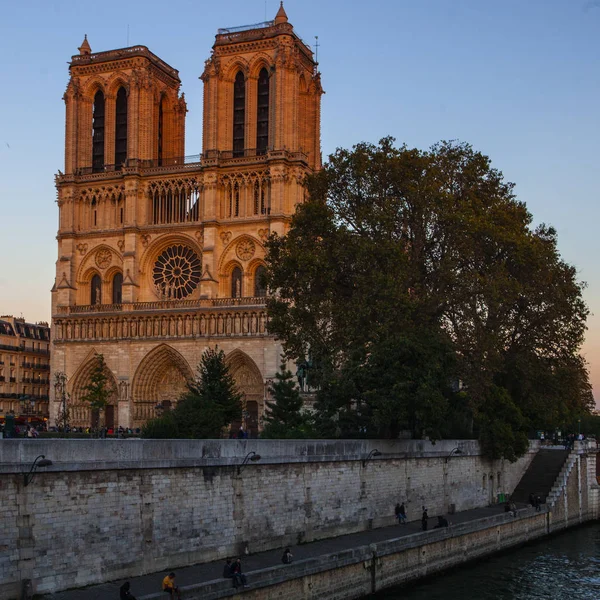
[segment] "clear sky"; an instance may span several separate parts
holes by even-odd
[[[577,266],[581,279],[589,283],[585,295],[592,312],[584,353],[590,364],[596,399],[600,400],[600,245],[600,196],[598,180],[600,153],[600,0],[286,0],[284,7],[298,34],[311,46],[318,35],[323,88],[322,143],[324,157],[335,149],[391,135],[413,147],[426,148],[440,139],[460,139],[489,155],[508,180],[515,182],[518,197],[527,203],[536,223],[545,222],[557,227],[562,257]],[[201,152],[202,82],[198,80],[218,28],[250,24],[273,18],[280,2],[273,0],[160,0],[77,2],[62,0],[23,0],[2,3],[0,42],[0,314],[22,314],[29,320],[49,320],[56,248],[57,210],[53,175],[64,166],[64,105],[62,98],[68,79],[68,63],[87,33],[93,52],[142,43],[179,71],[188,104],[186,154]]]

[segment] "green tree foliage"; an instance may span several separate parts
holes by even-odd
[[[283,439],[292,439],[309,437],[311,433],[309,415],[302,410],[303,402],[293,376],[286,366],[286,361],[282,358],[279,372],[276,373],[274,382],[270,388],[273,400],[265,402],[268,409],[264,417],[265,424],[261,437]]]
[[[105,408],[114,392],[113,386],[111,384],[110,375],[102,354],[96,354],[93,360],[93,367],[88,382],[83,388],[83,393],[81,397],[81,401],[89,404],[92,410],[101,411]]]
[[[237,390],[233,379],[226,364],[224,351],[215,349],[206,349],[197,368],[196,378],[187,384],[187,391],[182,395],[174,409],[161,417],[149,421],[143,429],[143,437],[164,438],[168,437],[185,438],[220,438],[224,428],[233,421],[241,418],[241,395]]]
[[[496,449],[487,444],[488,453],[513,459],[523,451],[522,434],[529,428],[556,426],[588,411],[592,400],[586,365],[579,355],[588,313],[574,267],[565,263],[558,254],[556,230],[544,225],[533,228],[531,215],[487,157],[463,143],[443,142],[426,151],[394,146],[394,140],[386,137],[376,146],[362,143],[349,150],[338,149],[323,170],[308,179],[309,200],[298,208],[287,237],[272,236],[269,243],[267,284],[278,293],[268,301],[270,331],[283,340],[288,357],[302,359],[310,354],[315,366],[310,378],[318,388],[317,425],[322,435],[384,435],[395,437],[400,429],[410,429],[415,436],[440,437],[461,428],[487,436],[498,437]],[[490,405],[498,406],[500,422],[490,429]],[[458,381],[464,385],[461,393],[456,392]]]
[[[175,439],[180,437],[173,411],[168,411],[166,414],[149,420],[142,426],[142,437],[146,438],[161,439]]]

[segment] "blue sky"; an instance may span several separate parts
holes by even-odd
[[[600,0],[375,0],[359,2],[336,0],[286,0],[285,9],[298,34],[310,45],[319,36],[319,59],[323,82],[322,143],[324,157],[335,149],[391,135],[411,146],[425,148],[441,139],[460,139],[489,155],[508,180],[515,182],[518,198],[526,202],[536,222],[552,223],[559,232],[559,249],[566,260],[577,266],[581,279],[587,282],[586,298],[593,313],[584,352],[590,364],[596,397],[600,399],[600,315],[600,233],[600,196],[597,178],[600,150]],[[56,247],[57,216],[53,178],[64,159],[64,105],[61,99],[68,80],[68,62],[87,33],[93,52],[122,47],[129,45],[144,44],[179,71],[188,104],[186,154],[201,152],[202,84],[198,79],[211,48],[217,28],[255,23],[273,18],[280,2],[273,0],[182,0],[170,3],[154,0],[90,3],[61,0],[24,0],[3,3],[0,25],[0,82],[0,223],[0,314],[22,314],[29,320],[49,319]]]

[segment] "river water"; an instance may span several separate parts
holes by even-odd
[[[531,600],[537,599],[554,600],[600,600],[600,525],[595,524],[579,528],[536,542],[452,571],[410,586],[386,590],[368,598],[375,600]]]

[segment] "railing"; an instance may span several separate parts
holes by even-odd
[[[261,22],[249,25],[239,26],[227,28],[219,28],[216,33],[219,35],[234,33],[256,29],[261,29],[271,27],[274,25],[274,19],[269,21]]]
[[[2,349],[12,351],[21,351],[21,348],[18,346],[14,346],[2,344],[0,344],[0,349]]]
[[[136,46],[102,52],[88,54],[76,55],[72,57],[72,65],[85,64],[93,62],[103,62],[131,56],[143,56],[151,60],[159,65],[174,78],[179,79],[178,75],[178,71],[169,65],[153,53],[147,47],[141,46]]]
[[[104,304],[68,306],[59,306],[57,313],[59,315],[101,313],[127,312],[134,311],[164,310],[187,309],[221,307],[235,307],[264,306],[266,303],[266,297],[242,297],[238,298],[208,298],[192,300],[170,300],[146,302],[142,302],[127,304]]]
[[[73,176],[84,176],[88,179],[103,178],[114,175],[138,170],[142,171],[152,169],[170,169],[183,170],[200,169],[205,166],[212,166],[219,163],[228,164],[244,163],[251,159],[284,159],[307,162],[308,156],[305,152],[291,152],[283,150],[247,148],[239,153],[231,151],[208,150],[201,155],[197,154],[179,157],[156,159],[145,159],[133,158],[127,159],[122,165],[108,164],[99,167],[95,166],[79,167],[71,176],[63,174],[57,177],[57,181],[63,181]]]

